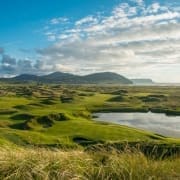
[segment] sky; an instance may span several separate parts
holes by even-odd
[[[0,0],[0,77],[9,77],[21,74],[35,74],[39,75],[51,73],[57,71],[83,75],[98,72],[107,72],[105,71],[115,72],[130,78],[150,78],[157,82],[165,82],[180,83],[180,0],[103,0],[99,1],[95,0],[33,0],[26,1],[22,0]]]

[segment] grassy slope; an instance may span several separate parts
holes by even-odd
[[[111,91],[117,90],[117,88],[107,87],[103,88],[97,87],[96,88],[83,86],[84,87],[71,87],[75,92],[73,101],[68,103],[61,103],[59,97],[62,93],[62,87],[55,90],[50,87],[46,86],[42,88],[44,92],[44,95],[41,90],[38,91],[33,89],[33,95],[28,97],[23,97],[23,95],[16,96],[10,87],[9,93],[0,97],[0,135],[1,139],[0,144],[6,144],[7,142],[11,142],[22,145],[29,144],[52,144],[75,145],[73,138],[82,137],[92,141],[153,141],[159,143],[176,143],[180,144],[180,139],[164,138],[149,132],[132,128],[110,124],[97,122],[92,121],[89,115],[91,111],[106,109],[122,109],[125,107],[137,109],[142,109],[148,105],[153,107],[156,103],[144,103],[136,97],[157,93],[162,93],[170,96],[175,92],[179,93],[179,89],[171,90],[167,89],[163,90],[160,88],[149,89],[133,88],[124,87],[128,90],[128,94],[124,98],[124,102],[109,102],[108,100],[118,95],[112,95]],[[44,128],[37,124],[32,127],[32,130],[23,130],[10,128],[10,125],[16,125],[24,122],[27,119],[20,118],[12,119],[12,116],[27,113],[36,116],[42,116],[54,113],[61,113],[68,114],[69,120],[59,122],[55,121],[52,127]],[[174,98],[169,98],[169,100],[161,103],[161,106],[172,108],[176,105],[177,106],[176,110],[179,111],[179,106],[175,104],[175,99],[172,103],[171,99]],[[84,93],[85,95],[79,97],[78,93]],[[47,98],[50,98],[50,102],[46,103]],[[23,87],[18,88],[23,90]],[[6,110],[7,112],[1,113]]]

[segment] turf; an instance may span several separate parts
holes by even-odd
[[[80,143],[76,140],[84,138],[87,144],[90,143],[121,142],[145,142],[175,144],[180,144],[180,139],[164,137],[143,130],[107,123],[96,122],[92,120],[92,113],[100,111],[130,111],[128,112],[140,111],[145,112],[150,110],[156,112],[162,112],[173,115],[180,113],[180,103],[178,99],[180,96],[180,87],[142,87],[120,86],[113,86],[73,85],[33,85],[1,85],[0,90],[0,144],[7,144],[7,143],[24,146],[29,145],[38,146],[42,145],[47,146],[57,145],[62,146],[77,147]],[[64,119],[56,119],[59,114],[63,115]]]

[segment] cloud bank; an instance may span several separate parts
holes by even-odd
[[[20,60],[16,61],[12,58],[3,54],[4,52],[3,48],[0,48],[0,53],[2,56],[1,64],[0,68],[5,72],[19,73],[27,68],[28,72],[36,72],[46,73],[56,71],[63,71],[78,74],[85,74],[103,71],[110,71],[119,73],[131,77],[151,78],[156,81],[169,82],[180,82],[180,25],[180,12],[178,8],[168,5],[162,5],[157,2],[147,5],[141,0],[132,0],[127,3],[122,3],[113,8],[109,15],[89,15],[70,24],[64,23],[70,20],[66,18],[55,18],[50,21],[45,33],[48,40],[52,41],[52,45],[46,48],[36,50],[38,61],[32,63],[30,60]]]

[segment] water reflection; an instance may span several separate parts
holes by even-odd
[[[143,129],[148,130],[167,136],[176,137],[180,138],[180,116],[168,116],[164,114],[160,113],[155,113],[150,112],[146,113],[95,113],[94,115],[98,117],[93,119],[100,121],[115,123],[128,126],[135,127]]]

